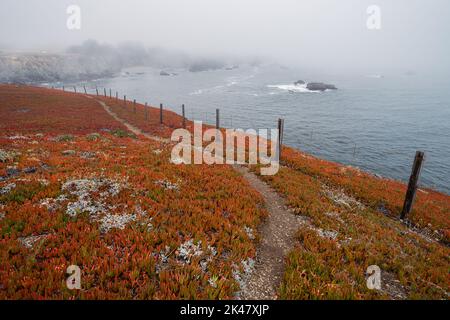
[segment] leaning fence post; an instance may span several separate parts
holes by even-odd
[[[77,90],[75,85],[74,88],[74,92],[77,93]]]
[[[183,127],[185,130],[186,126],[186,122],[185,111],[185,106],[186,105],[182,104],[182,115],[183,119],[182,120]]]
[[[148,120],[148,105],[146,101],[145,104],[145,120]]]
[[[282,146],[283,142],[284,128],[284,119],[279,118],[278,121],[278,134],[279,132],[278,139],[278,145],[279,155],[281,159]]]
[[[216,109],[216,129],[219,129],[220,127],[220,110],[218,109]]]
[[[415,157],[409,181],[407,190],[403,207],[400,219],[405,219],[406,215],[411,212],[416,193],[422,165],[425,157],[424,152],[417,151]]]
[[[99,96],[98,88],[96,86],[96,95]]]
[[[86,86],[84,85],[83,84],[84,93],[87,94]]]
[[[133,112],[136,113],[136,101],[134,98],[133,103]]]
[[[163,124],[163,105],[164,104],[160,103],[160,124]]]

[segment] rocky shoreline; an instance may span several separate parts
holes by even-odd
[[[306,88],[311,91],[318,91],[333,90],[337,90],[337,88],[336,86],[332,84],[328,84],[321,82],[306,82],[302,80],[299,80],[297,81],[293,84],[297,86],[302,85],[306,85]]]

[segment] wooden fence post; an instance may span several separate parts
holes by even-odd
[[[112,98],[112,91],[113,90],[109,89],[109,97]]]
[[[133,103],[133,112],[136,113],[136,101],[134,98]]]
[[[186,105],[182,104],[182,115],[183,119],[182,120],[183,127],[185,130],[186,126],[186,122],[185,111],[185,106]]]
[[[407,215],[411,212],[416,193],[422,165],[425,157],[424,152],[417,151],[415,157],[409,181],[407,190],[403,207],[400,219],[405,219]]]
[[[216,129],[219,129],[220,127],[220,110],[218,109],[216,109]]]
[[[77,90],[75,85],[74,88],[74,92],[77,93]]]
[[[99,96],[98,88],[96,86],[96,95]]]
[[[62,87],[63,91],[64,93],[65,91],[65,86]]]
[[[126,101],[127,103],[126,99],[126,95],[124,95],[124,105],[126,108]]]
[[[284,134],[284,119],[279,118],[278,121],[278,129],[279,133],[278,140],[278,147],[280,158],[281,158],[282,147]]]
[[[104,88],[104,97],[107,97],[106,88]]]
[[[116,90],[116,101],[118,101],[118,92]]]
[[[84,93],[87,94],[86,86],[84,85],[83,84]]]
[[[148,120],[148,104],[149,103],[145,102],[145,120]]]
[[[163,124],[163,105],[164,104],[160,103],[160,124]]]

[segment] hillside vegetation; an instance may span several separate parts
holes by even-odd
[[[283,150],[280,172],[276,175],[260,177],[287,199],[289,211],[307,218],[308,223],[299,226],[296,248],[287,256],[285,276],[279,291],[279,298],[287,299],[448,299],[449,291],[448,277],[450,251],[448,247],[450,236],[450,196],[423,187],[418,190],[413,210],[406,221],[399,220],[407,185],[398,181],[380,178],[355,168],[316,158],[286,146]],[[146,118],[143,106],[138,105],[135,113],[133,104],[102,97],[98,98],[107,102],[120,117],[150,133],[168,137],[170,133],[159,128],[159,110],[153,110]],[[377,265],[382,269],[382,291],[368,290],[366,284],[366,268],[371,265]],[[173,114],[166,120],[169,127],[177,127],[177,116]],[[259,172],[258,167],[252,167],[253,171]],[[193,129],[188,122],[188,129]]]
[[[230,166],[179,166],[169,163],[170,145],[154,142],[132,134],[108,115],[97,102],[79,95],[37,88],[0,86],[0,150],[2,157],[0,164],[0,233],[0,298],[64,299],[71,298],[120,299],[231,298],[239,288],[237,283],[255,252],[256,229],[265,215],[261,198]],[[67,290],[65,269],[70,265],[78,265],[82,270],[82,290],[78,292]]]
[[[169,137],[173,129],[181,127],[182,117],[172,112],[164,111],[164,125],[159,124],[159,110],[151,107],[147,115],[143,106],[104,97],[88,98],[84,95],[26,86],[0,85],[0,299],[229,299],[236,296],[249,273],[254,272],[255,256],[260,237],[258,230],[267,215],[263,197],[238,173],[228,165],[175,165],[170,162],[171,143],[154,141],[133,133],[109,115],[96,100],[104,101],[118,117],[154,136]],[[422,188],[418,193],[414,209],[407,222],[398,220],[406,188],[402,183],[373,176],[357,169],[318,159],[285,146],[282,156],[282,165],[277,176],[259,176],[286,199],[288,211],[305,218],[299,223],[294,248],[286,257],[284,278],[277,292],[281,299],[403,299],[407,298],[448,299],[449,283],[450,196]],[[72,291],[66,288],[66,267],[77,264],[82,269],[82,291]],[[365,269],[371,264],[382,268],[382,291],[367,290]],[[252,165],[251,170],[258,175],[260,167]]]

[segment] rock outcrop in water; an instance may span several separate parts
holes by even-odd
[[[336,90],[338,89],[334,86],[336,85],[322,83],[320,82],[310,82],[312,83],[308,83],[306,87],[307,87],[308,90],[315,91]]]
[[[301,80],[299,80],[295,82],[294,81],[294,85],[304,85],[305,83],[305,81]]]
[[[164,71],[164,70],[160,72],[160,76],[176,76],[179,74],[175,73],[170,73],[166,71]]]

